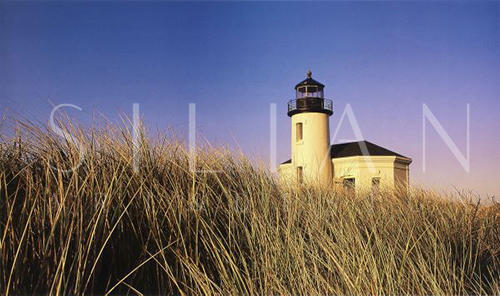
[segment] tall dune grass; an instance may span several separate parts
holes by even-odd
[[[228,151],[204,148],[197,154],[197,169],[211,171],[193,173],[189,171],[188,154],[181,142],[171,139],[141,137],[139,170],[134,171],[130,130],[111,126],[82,130],[69,124],[65,126],[85,149],[85,155],[78,168],[67,173],[61,171],[77,164],[80,156],[77,146],[33,124],[19,122],[15,136],[2,138],[0,149],[0,293],[5,294],[252,294],[364,294],[500,294],[500,205],[494,202],[488,205],[480,205],[461,197],[461,201],[445,199],[431,192],[416,189],[409,192],[382,192],[377,195],[350,196],[318,188],[281,188],[270,173],[254,166],[246,159]]]

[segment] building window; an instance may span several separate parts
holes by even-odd
[[[380,184],[380,177],[375,177],[373,178],[372,179],[372,192],[377,193],[379,192]]]
[[[303,124],[301,123],[296,123],[296,141],[301,141],[303,138]]]
[[[299,184],[303,183],[303,168],[302,166],[298,166],[297,169],[297,180]]]
[[[343,183],[343,187],[345,191],[350,192],[354,192],[355,186],[355,178],[344,178]]]

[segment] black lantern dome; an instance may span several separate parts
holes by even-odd
[[[324,97],[324,85],[316,80],[312,79],[312,72],[309,70],[307,73],[307,78],[299,83],[295,86],[296,94],[296,99],[289,101],[288,106],[288,117],[299,113],[308,112],[316,112],[325,113],[329,115],[333,115],[333,104],[332,100],[326,99]]]
[[[312,72],[309,70],[307,73],[307,78],[295,86],[296,94],[296,98],[315,97],[322,98],[323,96],[323,90],[325,86],[319,82],[313,79],[312,78]]]

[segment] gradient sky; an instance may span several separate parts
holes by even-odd
[[[69,103],[83,107],[83,112],[67,110],[77,120],[88,122],[96,110],[113,120],[121,113],[131,114],[134,101],[140,103],[141,113],[148,127],[162,129],[171,127],[187,135],[189,102],[197,103],[197,130],[212,143],[239,147],[253,159],[267,160],[269,156],[269,104],[277,103],[278,162],[288,160],[290,151],[290,121],[286,114],[286,102],[294,96],[293,86],[303,79],[308,68],[313,71],[313,77],[326,85],[325,95],[334,100],[335,112],[331,121],[332,135],[347,104],[351,105],[365,139],[411,157],[411,184],[450,189],[452,185],[480,193],[500,195],[500,2],[494,2],[228,2],[68,2],[4,2],[0,3],[0,112],[46,122],[53,104]],[[465,156],[466,148],[466,104],[470,103],[471,163],[470,173],[465,171],[433,128],[427,123],[427,172],[422,171],[422,106],[425,102]],[[336,142],[355,139],[351,127],[346,119],[342,124]]]

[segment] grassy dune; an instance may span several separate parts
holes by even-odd
[[[460,201],[441,197],[431,192],[414,189],[411,193],[383,192],[375,196],[351,196],[315,188],[281,188],[266,170],[256,168],[244,158],[222,150],[201,149],[197,158],[198,169],[218,171],[192,174],[189,170],[188,155],[180,142],[170,139],[141,137],[139,171],[133,171],[131,131],[110,126],[81,131],[68,124],[65,129],[75,135],[86,153],[78,168],[66,173],[54,167],[66,169],[78,163],[80,154],[75,145],[34,125],[19,122],[15,136],[2,138],[0,146],[0,294],[142,294],[319,294],[500,294],[500,204],[479,205],[462,196]]]

